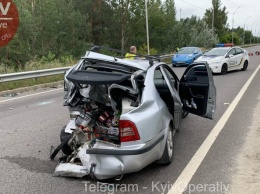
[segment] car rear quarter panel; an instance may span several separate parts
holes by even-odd
[[[155,67],[151,67],[147,72],[145,82],[145,86],[142,95],[141,105],[135,109],[121,116],[120,120],[130,120],[134,122],[137,128],[142,142],[146,142],[154,138],[163,130],[167,128],[172,119],[172,115],[170,114],[166,105],[158,93],[155,87],[154,82],[154,71]]]

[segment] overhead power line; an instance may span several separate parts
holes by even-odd
[[[180,0],[191,6],[204,10],[207,10],[205,8],[199,7],[195,5],[189,3],[183,0]]]

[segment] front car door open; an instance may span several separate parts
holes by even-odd
[[[165,78],[166,83],[168,86],[174,102],[174,108],[173,106],[174,112],[174,121],[175,129],[178,130],[181,128],[182,112],[182,103],[178,93],[178,88],[179,82],[178,78],[174,72],[173,72],[169,66],[165,65],[164,65],[160,67],[161,70],[163,75]]]
[[[205,62],[198,62],[200,63],[195,63],[187,67],[180,81],[179,92],[183,105],[183,109],[193,114],[207,118],[212,119],[214,115],[216,107],[216,89],[214,83],[213,76],[208,64]]]

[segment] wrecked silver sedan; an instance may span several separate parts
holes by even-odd
[[[122,59],[94,52],[88,51],[84,57],[72,68],[65,74],[65,105],[69,107],[71,121],[61,130],[61,144],[60,147],[65,155],[55,170],[54,176],[61,176],[82,177],[88,175],[98,180],[119,177],[127,173],[136,172],[154,162],[165,164],[170,164],[173,159],[174,134],[180,130],[183,117],[188,113],[212,119],[215,111],[216,91],[211,71],[207,63],[197,63],[189,66],[180,80],[168,65],[153,58],[134,60]]]

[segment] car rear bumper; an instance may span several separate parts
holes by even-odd
[[[136,172],[142,169],[151,163],[155,161],[160,159],[165,144],[166,138],[163,131],[155,138],[146,143],[139,144],[133,145],[126,145],[122,147],[118,147],[100,142],[96,142],[92,149],[88,147],[89,143],[85,143],[81,148],[80,146],[77,156],[81,161],[82,165],[78,165],[73,163],[61,163],[55,168],[54,176],[77,177],[82,177],[88,175],[94,177],[99,180],[112,178],[117,176],[122,175],[127,173]]]

